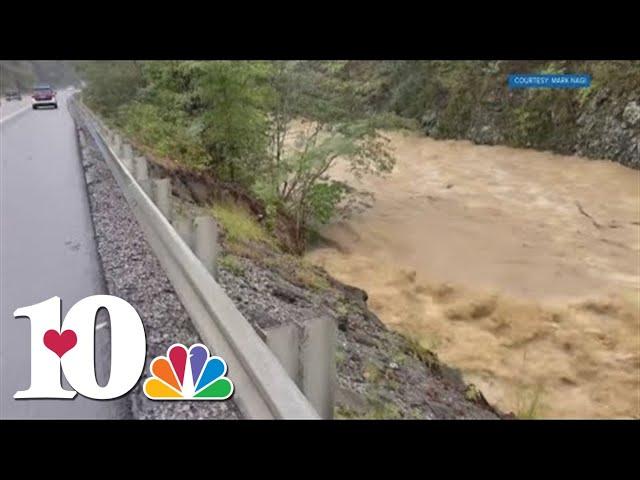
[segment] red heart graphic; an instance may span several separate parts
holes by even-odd
[[[76,345],[77,341],[77,337],[74,331],[70,330],[64,330],[61,334],[57,331],[52,329],[46,332],[43,339],[45,346],[57,354],[60,358],[68,351]]]

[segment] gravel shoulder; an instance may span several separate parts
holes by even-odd
[[[158,355],[166,355],[167,348],[177,342],[190,345],[201,341],[197,333],[157,259],[145,239],[142,229],[133,215],[115,180],[90,135],[85,135],[87,142],[81,153],[83,165],[87,179],[87,189],[98,249],[108,292],[125,300],[135,307],[143,321],[147,338],[147,359],[143,375],[137,385],[128,395],[133,417],[137,419],[241,419],[242,415],[233,401],[217,402],[161,402],[147,399],[142,392],[142,384],[148,376],[150,361]],[[78,115],[73,112],[78,129],[83,129],[84,125]]]

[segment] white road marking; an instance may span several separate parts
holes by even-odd
[[[32,108],[31,105],[30,105],[25,106],[25,107],[10,114],[5,117],[0,119],[0,124],[13,117],[29,109],[30,108]]]
[[[107,326],[108,324],[108,322],[103,322],[99,324],[96,327],[96,331],[101,329]]]

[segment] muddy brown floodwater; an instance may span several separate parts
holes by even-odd
[[[355,179],[337,167],[332,174],[376,195],[371,207],[347,220],[328,225],[322,232],[332,244],[309,251],[308,258],[342,280],[368,291],[370,307],[387,325],[413,337],[464,373],[465,379],[479,387],[491,403],[524,417],[569,418],[640,417],[640,173],[615,163],[499,146],[480,146],[464,141],[437,141],[415,133],[387,132],[398,161],[393,173],[385,178]]]

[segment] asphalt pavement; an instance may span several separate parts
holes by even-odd
[[[28,389],[30,380],[30,328],[28,319],[12,317],[15,309],[35,304],[56,296],[62,298],[62,319],[74,303],[90,295],[107,293],[97,252],[87,195],[87,190],[80,159],[74,123],[66,106],[70,93],[66,91],[58,94],[59,109],[32,110],[28,96],[21,102],[2,102],[0,109],[0,387],[0,418],[48,418],[55,419],[82,418],[121,418],[130,416],[127,400],[95,401],[78,395],[72,400],[17,400],[12,397],[16,391]],[[100,317],[96,322],[96,369],[99,383],[107,380],[110,348],[108,321]],[[63,386],[69,387],[63,378]]]
[[[25,111],[31,107],[31,97],[24,95],[21,100],[14,100],[8,101],[4,98],[0,99],[0,123],[3,123]]]

